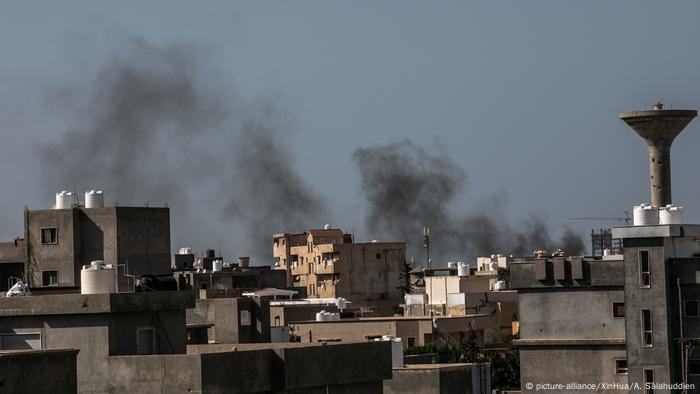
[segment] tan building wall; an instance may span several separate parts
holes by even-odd
[[[286,270],[288,274],[288,285],[307,287],[308,298],[328,298],[343,297],[351,301],[358,307],[375,300],[388,300],[401,301],[400,276],[405,260],[405,243],[401,242],[353,243],[351,234],[344,234],[338,229],[325,229],[323,230],[310,230],[304,234],[279,234],[274,237],[273,254],[277,261],[276,268]]]
[[[491,283],[496,281],[496,276],[476,276],[472,275],[467,277],[451,276],[429,276],[425,277],[425,290],[428,295],[428,303],[434,305],[443,305],[447,304],[448,294],[457,293],[475,293],[488,292],[493,284]]]
[[[297,336],[300,342],[347,341],[366,341],[386,335],[390,335],[401,338],[405,349],[411,346],[422,346],[438,340],[438,333],[446,334],[458,341],[465,340],[471,323],[479,338],[483,337],[483,330],[497,325],[495,316],[475,315],[473,316],[447,317],[439,317],[435,319],[439,331],[434,331],[431,317],[388,317],[374,318],[344,319],[337,321],[310,321],[290,323],[290,334]]]

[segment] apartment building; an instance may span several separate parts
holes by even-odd
[[[388,300],[400,302],[402,295],[399,289],[401,284],[400,277],[405,261],[405,242],[383,242],[355,243],[351,234],[345,234],[339,229],[312,229],[302,234],[278,234],[273,237],[273,255],[276,260],[275,268],[287,271],[287,287],[306,287],[308,298],[331,298],[344,297],[357,305],[374,300]]]

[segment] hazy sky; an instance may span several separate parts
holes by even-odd
[[[204,48],[219,76],[238,87],[246,97],[273,96],[294,119],[295,131],[286,139],[303,179],[332,203],[334,225],[363,234],[364,209],[352,153],[359,146],[391,143],[407,137],[423,147],[438,143],[467,173],[466,192],[459,205],[473,211],[497,196],[505,197],[507,213],[517,220],[533,212],[544,213],[554,232],[567,224],[584,233],[605,223],[567,221],[570,216],[619,216],[635,204],[649,200],[647,153],[643,141],[617,117],[618,112],[650,107],[658,98],[674,108],[700,109],[700,2],[633,1],[545,2],[430,2],[396,1],[243,1],[57,2],[5,1],[0,10],[0,119],[4,137],[0,147],[0,238],[11,239],[22,232],[22,207],[41,208],[51,206],[54,196],[39,194],[41,180],[35,154],[36,144],[60,140],[70,120],[51,110],[51,103],[66,86],[87,84],[127,39],[139,38],[160,45],[182,42]],[[686,221],[700,223],[700,184],[697,180],[700,121],[695,120],[674,143],[673,160],[673,201],[685,207]]]

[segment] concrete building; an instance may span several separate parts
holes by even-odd
[[[26,350],[0,351],[0,394],[28,393],[43,394],[72,394],[77,393],[77,375],[76,358],[78,351],[73,349],[55,350]]]
[[[23,239],[18,239],[13,242],[0,244],[0,290],[7,288],[9,277],[24,278],[32,289],[76,287],[80,286],[80,268],[97,259],[118,267],[120,290],[129,290],[133,283],[133,276],[144,274],[166,274],[170,272],[170,221],[168,208],[146,207],[100,207],[88,208],[77,205],[59,209],[37,210],[26,210],[24,214],[24,228]]]
[[[211,343],[229,344],[270,342],[270,309],[268,300],[260,297],[199,297],[195,302],[194,308],[187,309],[186,314],[187,325],[207,325],[207,340]]]
[[[392,379],[384,381],[384,394],[491,394],[490,377],[490,364],[451,363],[449,364],[415,364],[393,369]]]
[[[308,297],[331,298],[344,297],[359,306],[368,305],[382,308],[385,305],[401,303],[400,278],[405,260],[405,242],[384,242],[354,243],[351,234],[344,234],[340,229],[310,229],[302,234],[278,234],[273,237],[273,255],[276,260],[275,268],[283,270],[287,273],[287,287],[296,286],[306,287]]]
[[[194,298],[191,292],[157,292],[84,295],[72,294],[0,298],[0,342],[2,348],[47,350],[72,348],[73,361],[77,350],[77,363],[71,371],[63,362],[43,374],[62,374],[50,383],[66,383],[66,388],[77,387],[77,392],[106,393],[185,393],[189,392],[212,393],[230,392],[249,393],[381,393],[383,380],[391,378],[391,349],[388,342],[375,342],[332,344],[286,344],[186,345],[185,310],[194,306]],[[31,369],[23,372],[14,367],[27,366],[20,361],[8,369],[3,368],[5,352],[0,350],[0,380],[4,376],[13,377],[13,381],[8,383],[13,392],[27,382],[24,377]],[[70,379],[77,369],[77,382],[71,386]],[[61,390],[45,384],[53,393]],[[54,366],[48,361],[38,365]]]
[[[521,379],[523,391],[528,392],[523,383],[596,383],[600,382],[622,384],[627,383],[626,361],[624,267],[622,255],[607,260],[578,257],[541,258],[510,263],[510,269],[513,288],[519,291],[519,339],[513,342],[519,347]]]
[[[77,294],[33,296],[21,296],[9,298],[0,298],[0,350],[25,349],[80,349],[77,357],[78,379],[78,391],[83,392],[108,392],[113,381],[119,378],[119,370],[112,364],[113,356],[129,356],[143,354],[186,354],[185,308],[194,306],[193,295],[188,292],[160,292],[156,293],[131,293],[83,295]]]
[[[347,319],[342,319],[334,321],[301,321],[289,323],[290,333],[297,341],[307,343],[324,342],[368,341],[388,335],[402,339],[404,349],[416,346],[423,346],[433,342],[450,338],[460,342],[467,338],[471,325],[483,347],[483,330],[494,325],[494,315],[469,315],[467,316],[438,316],[433,319],[427,316],[415,317],[396,316],[392,317],[374,317]]]

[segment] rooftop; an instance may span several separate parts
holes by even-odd
[[[612,228],[612,238],[648,238],[669,237],[700,236],[700,225],[696,224],[665,224],[663,225],[653,225],[621,226]]]
[[[68,294],[33,296],[18,296],[6,298],[0,298],[0,317],[35,315],[90,314],[124,312],[158,311],[163,310],[176,310],[194,307],[194,293],[187,291],[162,291],[160,292],[121,293],[82,295],[84,294]]]

